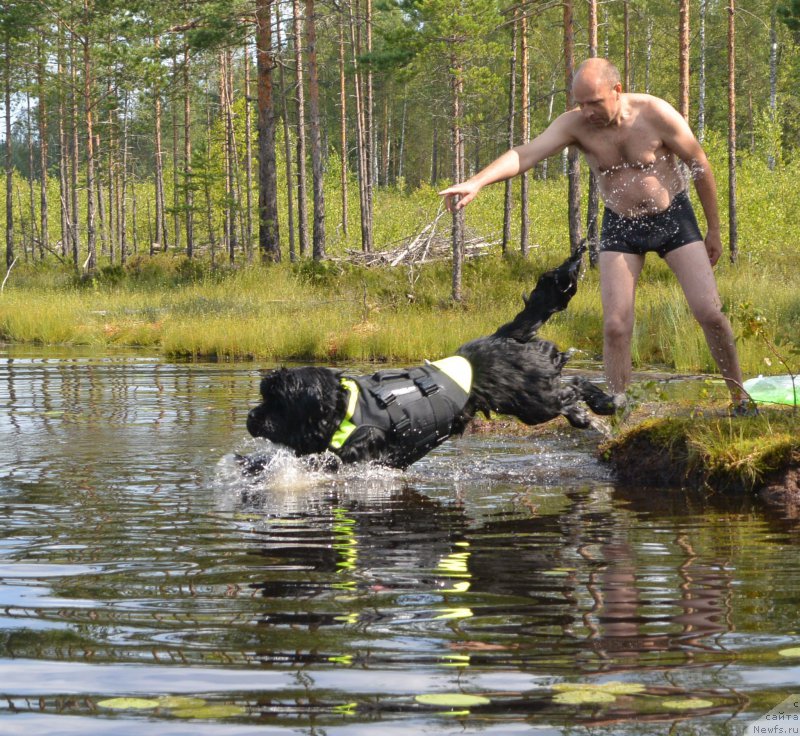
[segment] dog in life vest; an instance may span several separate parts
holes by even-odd
[[[618,409],[618,400],[582,377],[561,378],[568,356],[535,334],[551,315],[566,308],[576,289],[584,247],[558,267],[543,274],[518,315],[491,335],[466,342],[453,356],[412,368],[380,370],[370,375],[353,375],[341,370],[322,367],[279,368],[264,374],[260,387],[262,402],[247,414],[248,433],[291,448],[298,457],[332,452],[343,463],[370,462],[403,470],[453,435],[460,435],[478,411],[488,417],[493,412],[513,416],[533,426],[563,415],[573,427],[586,428],[591,424],[584,403],[596,414],[611,415]],[[254,472],[262,465],[256,456],[241,459],[247,470]],[[339,463],[328,454],[332,467]]]

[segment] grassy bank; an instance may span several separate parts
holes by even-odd
[[[793,503],[797,503],[797,481],[800,476],[800,413],[791,409],[762,407],[760,417],[743,419],[715,416],[698,417],[694,412],[682,412],[672,405],[669,416],[651,418],[630,424],[600,448],[601,456],[613,465],[620,480],[636,485],[705,487],[720,492],[749,492],[781,489],[785,502],[787,492]]]
[[[112,268],[89,282],[77,280],[70,272],[21,266],[13,274],[0,300],[0,339],[7,342],[55,345],[142,346],[175,357],[326,361],[411,361],[448,354],[465,340],[493,330],[520,309],[522,292],[531,290],[539,273],[561,261],[564,249],[538,249],[529,261],[492,255],[468,262],[464,275],[465,299],[462,305],[451,304],[449,263],[429,264],[411,274],[406,268],[370,269],[339,263],[241,267],[215,270],[171,256],[132,262],[124,272]],[[682,372],[714,372],[704,341],[671,274],[661,262],[650,261],[638,293],[634,357],[637,366],[655,365]],[[775,342],[795,335],[800,311],[800,298],[793,280],[776,261],[769,266],[744,261],[735,267],[723,264],[718,270],[720,289],[735,326],[743,295],[764,317],[764,333]],[[551,319],[542,332],[561,346],[576,348],[592,359],[602,351],[601,315],[597,272],[587,269],[569,309]],[[770,372],[770,353],[762,340],[739,340],[745,373]]]
[[[346,239],[335,227],[335,213],[330,213],[328,251],[334,260],[264,267],[241,262],[231,267],[169,253],[152,258],[134,255],[125,267],[102,267],[92,279],[80,278],[68,267],[19,263],[11,273],[0,299],[0,341],[52,345],[141,346],[174,357],[273,360],[414,362],[446,355],[467,339],[492,331],[521,308],[520,294],[532,288],[539,273],[561,262],[567,251],[566,184],[558,180],[532,182],[532,235],[530,259],[502,256],[497,246],[465,265],[463,304],[450,302],[450,263],[442,262],[416,267],[362,268],[342,260],[355,244],[355,224]],[[795,256],[800,227],[800,211],[794,206],[800,187],[800,164],[786,165],[772,173],[753,156],[740,165],[739,225],[741,257],[734,267],[725,255],[716,269],[720,290],[737,332],[743,332],[742,313],[759,313],[764,337],[772,341],[797,340],[800,300]],[[716,371],[703,338],[671,273],[659,259],[650,257],[640,281],[633,350],[634,364],[691,373]],[[594,360],[602,351],[601,314],[597,272],[587,269],[569,309],[550,320],[542,333],[564,348],[576,348]],[[381,189],[376,200],[376,244],[390,244],[419,232],[436,214],[440,201],[432,189],[422,189],[409,194]],[[467,230],[487,239],[496,238],[502,227],[502,187],[490,187],[467,209]],[[784,372],[762,339],[748,338],[739,342],[745,374]],[[444,234],[449,229],[446,216],[440,223]],[[781,348],[792,361],[790,344]],[[725,202],[724,182],[718,200]]]

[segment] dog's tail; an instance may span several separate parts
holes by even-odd
[[[541,326],[556,312],[564,310],[576,292],[583,255],[586,250],[586,244],[584,240],[575,252],[559,266],[541,275],[535,288],[527,298],[523,294],[524,307],[511,322],[504,324],[495,332],[493,336],[509,338],[523,343],[532,340]]]

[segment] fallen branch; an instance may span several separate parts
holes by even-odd
[[[0,288],[0,294],[2,294],[4,290],[7,281],[8,281],[11,271],[16,263],[18,259],[16,256],[8,268],[7,272]]]
[[[344,260],[368,266],[384,266],[395,267],[400,265],[413,266],[430,261],[448,259],[452,257],[452,241],[449,233],[438,233],[438,226],[441,219],[447,212],[441,205],[434,220],[423,227],[417,234],[398,241],[396,247],[368,253],[350,250]],[[464,255],[466,259],[478,257],[486,254],[490,248],[498,244],[499,240],[490,241],[468,233],[464,245]]]

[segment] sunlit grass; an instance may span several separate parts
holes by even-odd
[[[201,258],[191,262],[179,255],[132,256],[126,267],[103,268],[93,280],[80,279],[68,266],[18,264],[0,298],[0,341],[55,345],[141,346],[172,356],[315,361],[373,361],[416,362],[449,354],[462,342],[493,331],[522,308],[521,293],[530,292],[541,272],[560,263],[569,251],[564,180],[532,182],[530,251],[527,261],[517,256],[519,225],[515,216],[510,254],[504,257],[496,245],[487,256],[465,263],[462,305],[451,303],[450,264],[444,261],[413,268],[369,269],[348,265],[339,259],[358,247],[357,206],[351,207],[349,235],[339,232],[334,209],[329,214],[329,261],[270,266],[219,263],[213,268]],[[800,311],[800,291],[794,257],[800,220],[789,193],[798,187],[796,164],[771,173],[759,162],[748,161],[742,166],[739,262],[731,266],[725,253],[716,270],[722,299],[738,333],[737,309],[748,301],[765,316],[764,335],[774,343],[796,338]],[[637,292],[637,320],[632,351],[635,367],[657,366],[685,373],[716,371],[704,339],[675,280],[664,263],[654,256],[648,258]],[[568,310],[549,320],[541,335],[594,361],[602,354],[602,319],[597,271],[587,268]],[[376,198],[375,247],[381,249],[419,232],[440,210],[435,188],[424,187],[410,194],[381,189]],[[467,230],[490,241],[502,231],[503,187],[487,187],[467,211]],[[751,338],[738,343],[744,374],[785,372],[764,342]],[[788,344],[782,348],[788,361],[799,362]],[[441,234],[448,236],[449,219],[441,219]]]
[[[45,288],[9,285],[0,299],[0,339],[11,342],[60,345],[132,346],[151,347],[172,356],[317,361],[416,361],[448,355],[464,341],[491,332],[522,308],[521,294],[532,290],[539,272],[560,262],[565,253],[555,249],[537,253],[534,264],[494,255],[469,264],[465,271],[465,302],[459,306],[450,302],[450,275],[447,263],[424,266],[411,282],[405,269],[363,269],[333,265],[319,270],[285,264],[277,267],[252,266],[225,273],[207,274],[187,282],[150,284],[127,279],[115,284],[76,285],[48,283]],[[716,372],[699,325],[694,321],[677,283],[661,263],[651,260],[643,273],[637,295],[637,321],[632,355],[636,366],[655,365],[682,372]],[[736,305],[745,300],[757,305],[767,317],[766,333],[774,343],[795,335],[800,303],[794,277],[777,267],[766,268],[745,263],[719,269],[720,292],[737,329]],[[594,359],[602,353],[602,322],[597,271],[587,269],[569,309],[551,319],[541,333],[564,348],[573,348]],[[746,375],[777,371],[776,359],[762,341],[739,340],[740,357]],[[794,357],[787,347],[787,360]]]

